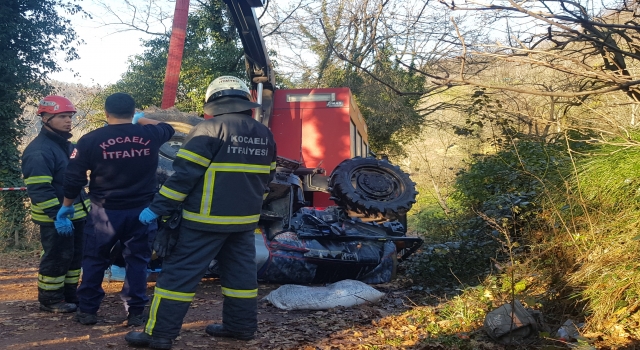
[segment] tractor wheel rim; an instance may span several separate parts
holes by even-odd
[[[396,179],[392,176],[388,174],[375,171],[368,170],[358,174],[356,179],[358,186],[366,195],[379,198],[382,197],[387,197],[393,194],[398,187]]]

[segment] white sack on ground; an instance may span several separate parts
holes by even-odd
[[[376,302],[382,298],[385,294],[377,290],[362,282],[354,280],[344,280],[322,287],[315,287],[296,285],[284,285],[271,292],[263,299],[268,301],[278,308],[286,310],[322,310],[340,306],[350,307],[368,302]]]

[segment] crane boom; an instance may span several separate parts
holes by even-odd
[[[261,31],[260,25],[253,8],[258,7],[264,7],[263,0],[224,0],[228,7],[241,40],[245,57],[247,73],[250,80],[252,90],[259,91],[258,84],[262,83],[262,94],[261,98],[262,108],[262,123],[269,126],[270,119],[273,106],[273,94],[275,87],[275,75],[268,54]]]
[[[263,0],[224,0],[232,16],[243,46],[248,77],[251,83],[251,89],[261,94],[258,99],[262,105],[262,110],[260,114],[260,121],[267,126],[270,126],[270,119],[273,107],[273,95],[275,87],[275,77],[261,31],[258,19],[255,14],[253,8],[264,6]],[[162,109],[168,108],[174,105],[175,101],[187,23],[187,14],[190,0],[177,0],[176,6],[164,88],[163,92]]]

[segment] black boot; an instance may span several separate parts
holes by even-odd
[[[128,344],[134,346],[144,347],[148,347],[154,349],[171,349],[172,345],[172,340],[167,338],[163,338],[152,336],[146,333],[142,332],[131,331],[125,335],[125,339]]]
[[[143,314],[133,314],[129,313],[127,319],[127,326],[132,326],[136,327],[144,325],[146,320]]]
[[[46,305],[41,303],[40,306],[40,310],[48,312],[57,313],[68,313],[75,312],[77,308],[76,304],[69,303],[61,301],[53,304],[48,304]]]
[[[233,338],[241,340],[251,340],[255,338],[255,334],[252,332],[235,332],[226,330],[222,324],[210,324],[205,329],[206,333],[212,336],[222,337]]]
[[[97,316],[96,314],[86,313],[79,311],[78,311],[75,317],[75,320],[80,323],[84,325],[92,325],[97,323]]]
[[[66,283],[64,287],[64,298],[65,302],[74,304],[78,305],[79,303],[76,291],[77,291],[77,284],[70,284]]]

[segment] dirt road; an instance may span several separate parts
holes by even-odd
[[[208,336],[203,330],[207,324],[221,321],[222,296],[218,279],[204,279],[200,285],[193,303],[185,319],[181,334],[174,344],[174,349],[214,348],[219,349],[360,349],[368,348],[387,349],[407,348],[415,345],[415,341],[398,346],[387,344],[375,325],[384,316],[400,312],[403,308],[401,298],[394,298],[390,292],[383,302],[377,305],[364,305],[354,308],[323,311],[283,311],[263,302],[259,303],[259,329],[256,340],[246,342]],[[122,337],[133,328],[123,326],[127,315],[118,294],[123,282],[104,282],[103,286],[107,294],[98,314],[98,324],[84,327],[73,320],[73,314],[53,314],[40,311],[38,307],[36,282],[39,252],[2,254],[0,260],[0,349],[14,350],[27,349],[130,349]],[[259,297],[265,296],[279,285],[260,284]],[[155,283],[149,282],[147,295],[152,296]]]

